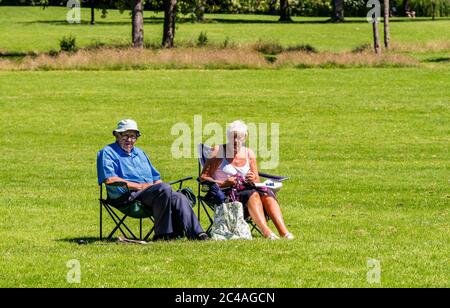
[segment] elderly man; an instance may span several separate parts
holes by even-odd
[[[170,185],[162,182],[160,174],[153,166],[145,153],[134,145],[141,134],[134,120],[121,120],[113,133],[117,141],[99,151],[97,159],[98,182],[107,184],[108,196],[112,202],[120,206],[132,200],[139,200],[153,215],[155,222],[155,235],[154,240],[165,239],[172,239],[186,236],[190,239],[206,240],[208,237],[200,225],[198,220],[193,211],[188,200],[183,194],[173,191]],[[132,193],[126,195],[126,190],[117,186],[108,186],[115,182],[125,182]]]

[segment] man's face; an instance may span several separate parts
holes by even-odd
[[[116,139],[120,146],[125,152],[130,153],[131,153],[132,150],[137,140],[137,132],[135,131],[127,131],[120,133],[116,133]]]

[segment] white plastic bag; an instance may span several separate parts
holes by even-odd
[[[215,211],[213,226],[211,232],[211,238],[214,240],[227,240],[244,239],[251,240],[252,238],[251,231],[249,227],[244,218],[243,205],[239,202],[232,202],[228,203],[223,203],[220,205],[216,206]]]

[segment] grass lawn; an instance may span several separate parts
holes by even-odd
[[[24,286],[64,287],[371,287],[366,278],[368,258],[381,261],[381,287],[441,286],[449,287],[450,218],[449,209],[450,73],[447,69],[412,69],[335,69],[236,71],[181,70],[93,72],[0,72],[0,115],[2,122],[0,169],[0,238],[0,287]],[[121,118],[136,118],[144,135],[139,142],[167,181],[198,172],[195,159],[174,160],[169,152],[172,142],[171,127],[178,122],[187,122],[192,128],[194,115],[202,115],[204,123],[217,122],[223,125],[238,118],[255,123],[280,123],[280,166],[272,172],[291,177],[279,197],[287,221],[297,240],[273,242],[258,238],[253,241],[154,243],[142,246],[98,242],[98,211],[95,161],[97,150],[112,141],[111,130]],[[0,30],[0,42],[7,42],[7,50],[54,49],[61,30],[71,31],[71,26],[46,24],[24,24],[13,31],[17,39],[4,40],[10,35]],[[66,283],[67,261],[77,259],[81,264],[81,285],[70,285]],[[118,25],[107,28],[113,40],[128,35],[129,25]],[[180,37],[189,38],[190,33],[197,33],[203,25],[180,25]],[[365,39],[365,33],[346,45],[336,44],[336,48],[349,48]],[[420,22],[416,24],[397,23],[393,28],[412,27],[426,25]],[[106,29],[102,24],[92,28],[92,38]],[[326,38],[319,38],[322,48],[335,45]],[[79,238],[90,239],[89,245],[79,245],[73,242]],[[366,27],[366,24],[348,24],[339,27]],[[4,15],[11,8],[0,8],[0,17]],[[147,33],[152,35],[153,25],[147,25]],[[293,28],[320,25],[287,25]],[[87,25],[72,29],[88,29]]]
[[[363,44],[372,44],[372,32],[371,27],[364,18],[348,18],[349,23],[339,24],[322,23],[328,18],[316,18],[296,17],[294,24],[278,24],[276,16],[244,15],[206,15],[211,23],[201,24],[194,24],[189,22],[179,23],[177,27],[176,42],[196,42],[200,32],[206,32],[210,43],[221,44],[227,39],[231,42],[249,44],[261,40],[278,42],[285,46],[289,46],[301,44],[310,44],[320,51],[347,51]],[[100,12],[97,12],[97,24],[93,26],[89,25],[90,12],[87,8],[82,10],[82,24],[76,25],[71,25],[66,22],[67,9],[63,7],[50,7],[44,10],[39,7],[0,7],[0,51],[15,52],[21,52],[59,50],[59,41],[63,36],[74,35],[77,39],[78,45],[82,47],[98,42],[106,44],[129,44],[131,40],[131,19],[127,11],[122,14],[112,9],[105,20],[100,18]],[[394,19],[391,25],[393,43],[420,44],[448,40],[450,36],[450,19],[440,19],[435,21],[425,18],[419,18],[409,23],[407,19]],[[146,23],[145,28],[145,40],[150,43],[160,44],[162,36],[162,26],[161,13],[145,12]]]

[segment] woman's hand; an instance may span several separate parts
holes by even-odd
[[[251,171],[249,171],[246,176],[246,181],[250,184],[254,184],[257,180],[258,179],[255,173]]]
[[[230,177],[225,181],[223,182],[222,187],[231,187],[236,185],[237,184],[237,180],[236,177]]]

